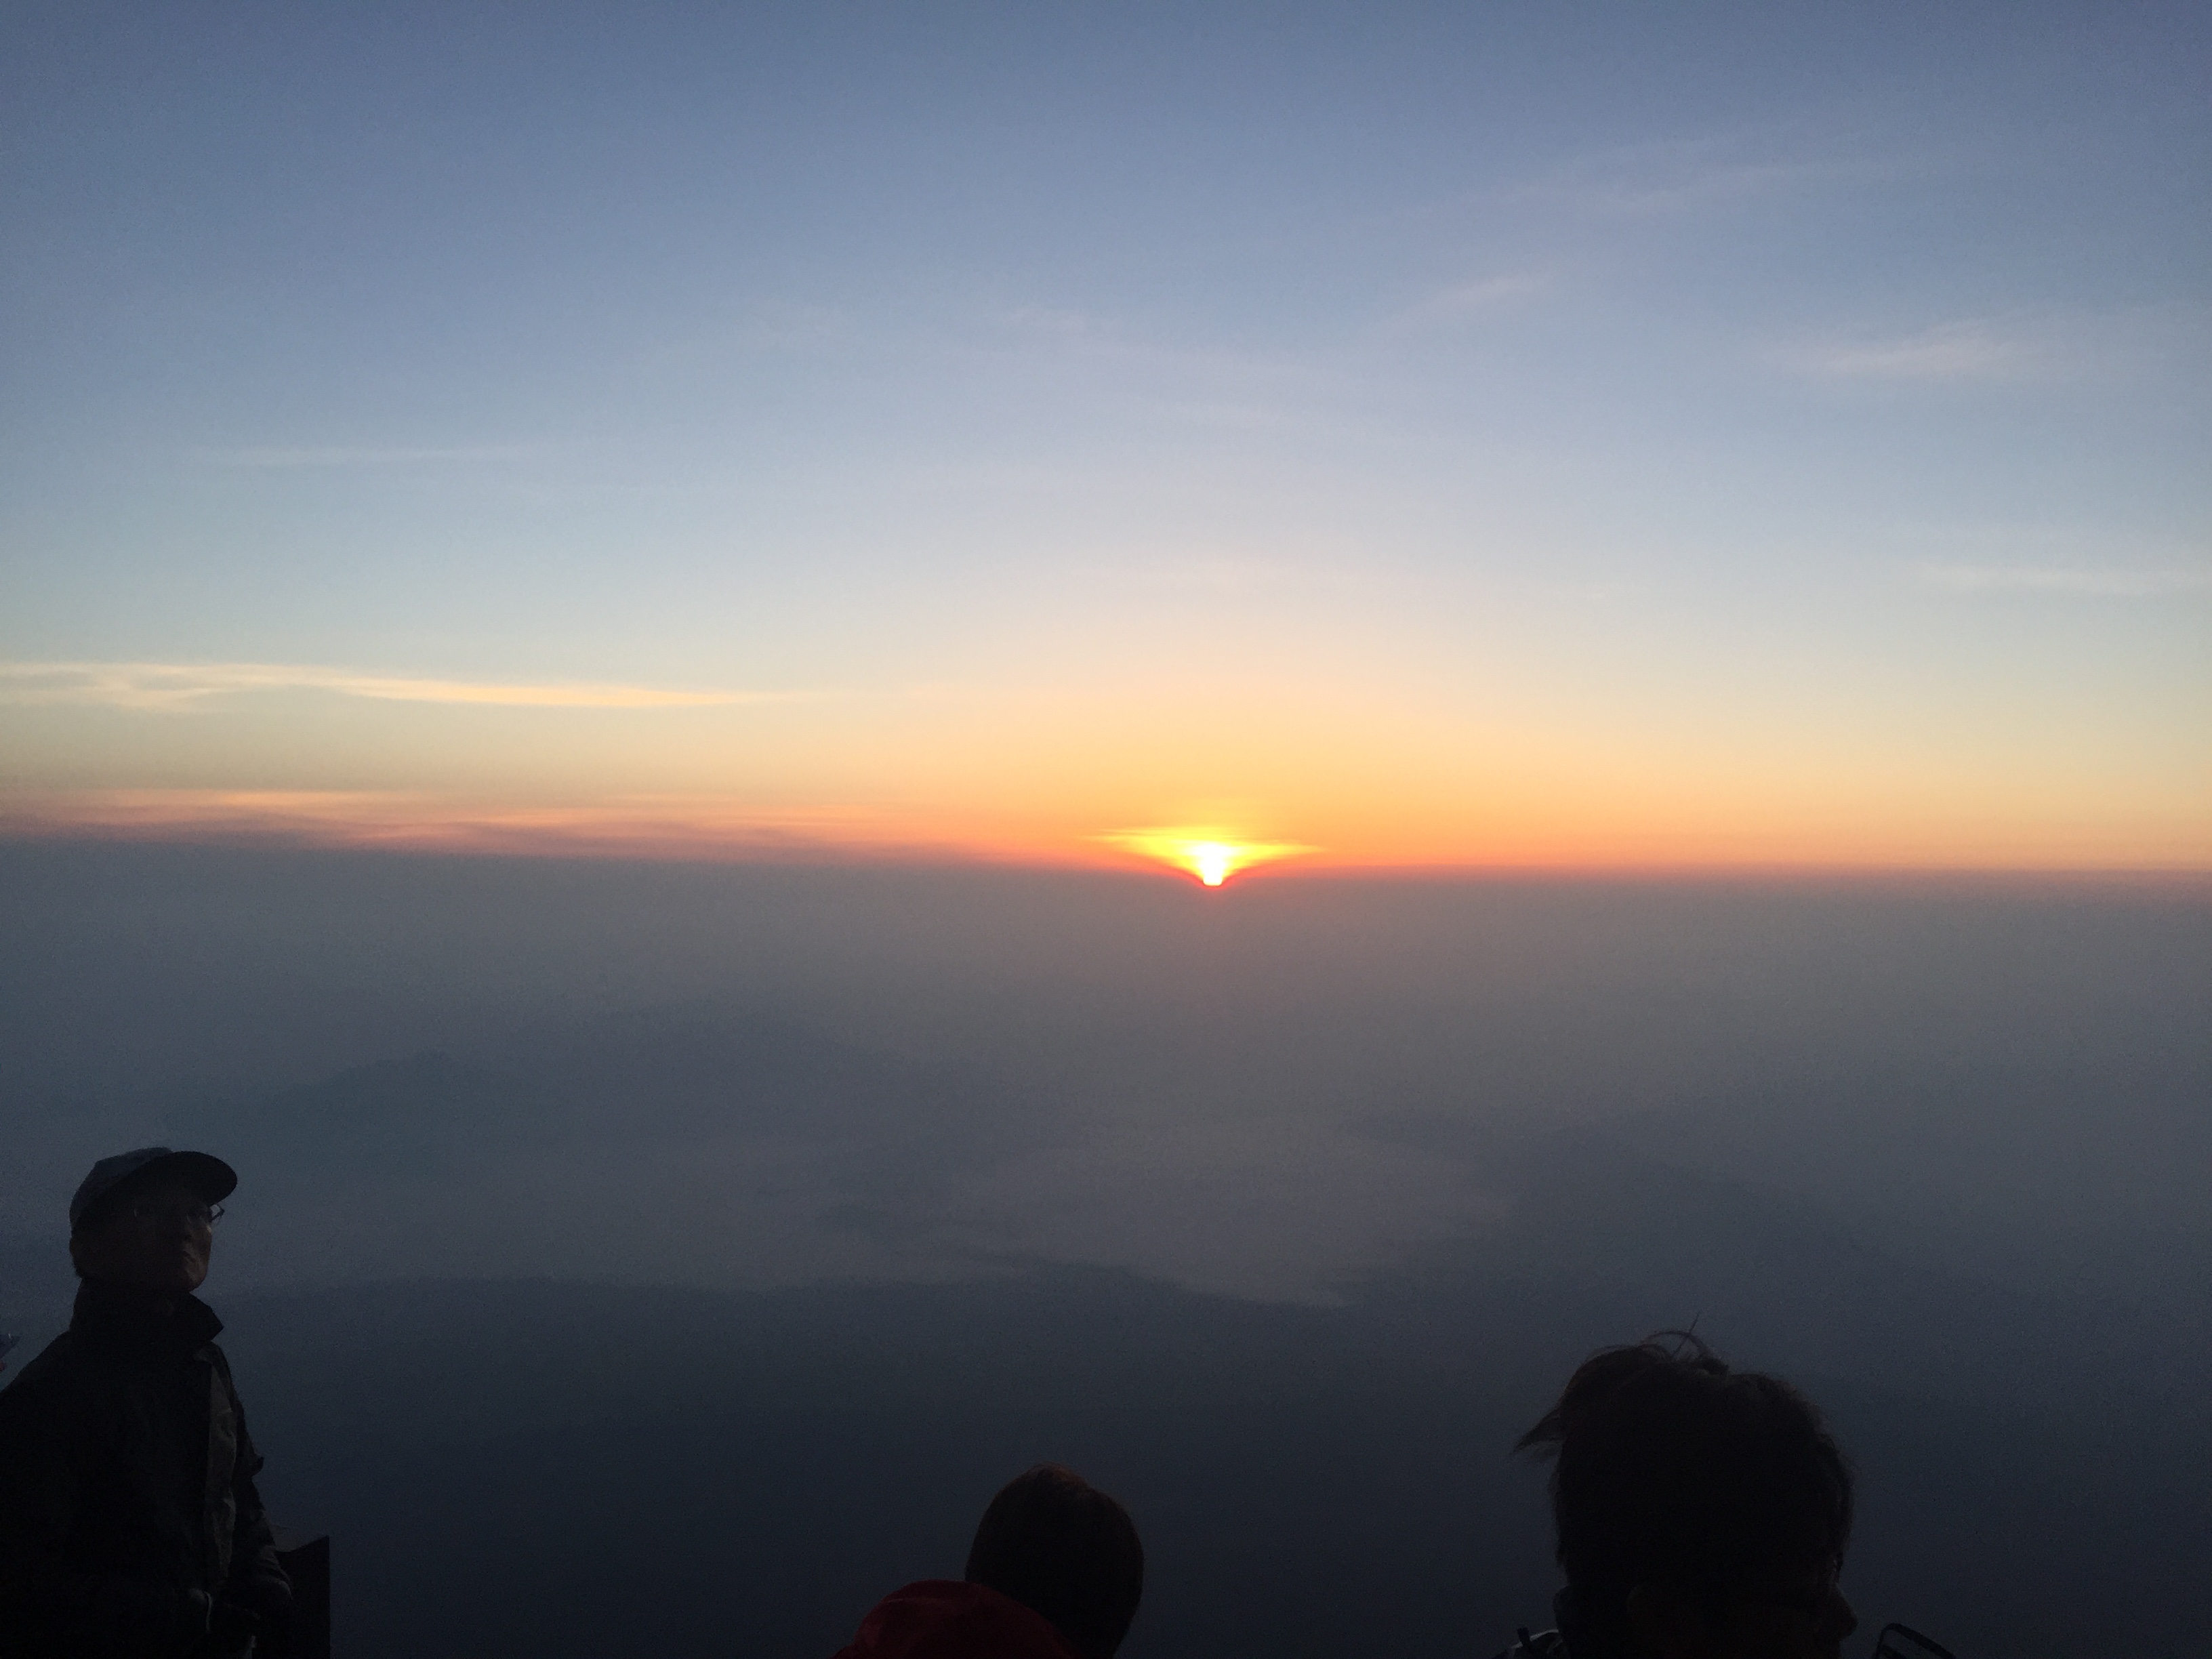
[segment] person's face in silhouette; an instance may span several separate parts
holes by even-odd
[[[111,1198],[96,1227],[73,1235],[70,1249],[79,1273],[88,1279],[183,1294],[195,1291],[204,1282],[209,1268],[213,1229],[210,1206],[199,1193],[174,1178],[155,1178]]]
[[[1781,1577],[1736,1595],[1715,1613],[1698,1598],[1660,1587],[1640,1586],[1630,1594],[1628,1611],[1641,1652],[1650,1659],[1839,1659],[1842,1644],[1857,1627],[1856,1615],[1838,1586],[1832,1567]]]

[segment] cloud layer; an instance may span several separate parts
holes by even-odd
[[[2047,345],[1984,319],[1948,322],[1903,335],[1794,347],[1778,355],[1783,366],[1814,377],[1842,380],[1910,382],[1949,382],[2017,379],[2050,368]]]
[[[194,708],[215,698],[248,693],[312,690],[375,701],[554,708],[646,709],[726,706],[787,700],[789,694],[717,690],[690,690],[595,683],[541,684],[489,683],[374,674],[316,665],[246,663],[185,664],[70,662],[0,663],[0,702],[23,703],[81,703],[128,709],[170,712]]]
[[[1925,568],[1918,573],[1921,580],[1929,586],[1960,593],[2014,592],[2104,598],[2142,598],[2212,592],[2212,572],[2196,570],[2128,570],[1989,566],[1941,566]]]

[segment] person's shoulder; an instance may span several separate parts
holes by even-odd
[[[1524,1628],[1517,1632],[1516,1640],[1497,1656],[1495,1659],[1570,1659],[1569,1650],[1563,1637],[1558,1630],[1547,1630],[1532,1633]]]
[[[963,1581],[925,1580],[908,1584],[886,1595],[866,1617],[855,1638],[839,1659],[1076,1659],[1072,1647],[1042,1613],[988,1587]]]
[[[0,1391],[0,1414],[11,1416],[47,1407],[70,1393],[82,1369],[83,1353],[73,1334],[65,1330],[56,1337]]]

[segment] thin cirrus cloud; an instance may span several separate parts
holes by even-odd
[[[2094,598],[2134,599],[2212,592],[2212,571],[2087,569],[2045,567],[1966,566],[1925,566],[1916,574],[1922,585],[1954,593],[2020,593]]]
[[[874,806],[833,800],[775,804],[732,795],[678,792],[619,794],[586,799],[529,802],[402,790],[287,790],[200,787],[0,790],[0,840],[64,836],[489,854],[695,860],[950,860],[1128,867],[1129,857],[1092,843],[1047,849],[981,819],[924,821]]]
[[[1276,386],[1311,382],[1322,370],[1310,353],[1283,349],[1249,349],[1161,337],[1114,315],[1083,309],[1029,303],[1003,313],[986,343],[970,349],[980,356],[998,358],[1013,351],[1042,361],[1058,360],[1115,367],[1180,378]]]
[[[1545,277],[1531,273],[1506,274],[1441,287],[1392,315],[1383,326],[1386,334],[1419,332],[1451,325],[1489,313],[1538,295],[1547,286]]]
[[[450,447],[277,446],[197,450],[197,459],[210,465],[252,469],[295,469],[381,467],[521,459],[538,452],[529,445],[482,445]]]
[[[1508,199],[1554,205],[1605,217],[1656,218],[1735,204],[1759,197],[1869,178],[1885,169],[1857,158],[1805,160],[1759,153],[1759,145],[1742,139],[1718,137],[1623,146],[1581,157],[1504,192]]]
[[[75,703],[150,712],[188,712],[220,697],[248,694],[309,690],[374,701],[549,708],[649,709],[709,707],[788,701],[793,694],[719,690],[690,690],[619,684],[484,683],[374,674],[313,665],[246,663],[207,664],[29,662],[0,664],[0,702],[17,703]]]
[[[1769,353],[1773,365],[1806,376],[1840,382],[1942,384],[2108,381],[2200,370],[2212,341],[2212,321],[2201,307],[2168,305],[2100,313],[2015,313],[1949,319],[1907,332],[1832,337],[1784,346]]]
[[[1905,335],[1823,343],[1781,349],[1772,355],[1779,366],[1818,379],[1880,382],[1953,382],[2016,380],[2050,371],[2056,365],[2048,343],[1989,319],[1972,319],[1944,323]]]

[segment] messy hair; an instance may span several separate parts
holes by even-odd
[[[1840,1565],[1853,1522],[1853,1471],[1812,1402],[1785,1381],[1765,1374],[1734,1371],[1693,1334],[1675,1331],[1595,1353],[1575,1371],[1555,1406],[1518,1441],[1516,1449],[1554,1459],[1550,1484],[1559,1561],[1573,1593],[1586,1604],[1619,1604],[1637,1583],[1666,1584],[1717,1605],[1734,1591],[1782,1573]]]

